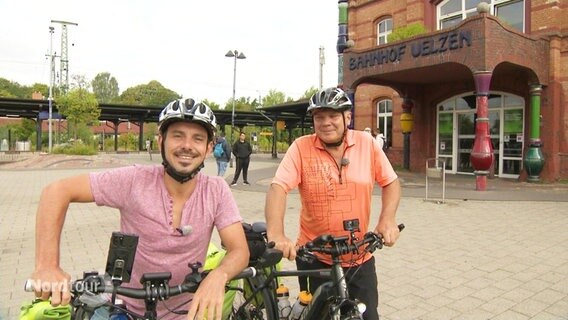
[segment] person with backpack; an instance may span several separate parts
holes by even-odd
[[[224,132],[221,132],[219,137],[217,137],[216,144],[214,148],[213,154],[216,160],[217,166],[217,176],[224,176],[229,162],[231,158],[231,147],[229,143],[227,143]]]

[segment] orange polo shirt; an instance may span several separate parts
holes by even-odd
[[[348,130],[346,137],[346,148],[343,158],[348,164],[340,166],[325,149],[315,134],[301,137],[295,140],[286,153],[278,168],[272,183],[278,184],[287,192],[297,187],[301,195],[300,232],[297,241],[297,245],[302,245],[320,235],[329,234],[336,236],[348,235],[343,226],[343,221],[353,219],[359,219],[361,232],[356,233],[358,239],[362,239],[369,226],[372,193],[375,182],[383,187],[396,180],[397,176],[390,163],[377,141],[370,134],[360,131]],[[344,267],[350,266],[353,258],[358,264],[370,259],[371,254],[362,257],[346,255],[342,259]],[[323,255],[318,255],[319,260],[331,264],[331,257]]]

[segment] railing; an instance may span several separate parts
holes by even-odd
[[[444,158],[430,158],[426,160],[426,172],[425,177],[426,181],[425,186],[425,201],[432,201],[444,203],[445,201],[446,177],[446,163]],[[429,198],[429,179],[442,179],[442,199],[437,199]]]

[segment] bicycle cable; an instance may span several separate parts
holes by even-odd
[[[192,300],[192,298],[191,298],[184,302],[183,302],[177,306],[172,309],[168,306],[165,300],[161,300],[160,302],[162,302],[166,310],[168,310],[169,313],[172,313],[178,315],[185,315],[189,312],[186,310],[178,310],[185,305],[190,303]]]

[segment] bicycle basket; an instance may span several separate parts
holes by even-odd
[[[71,305],[53,307],[48,300],[42,300],[36,298],[32,303],[23,305],[18,319],[21,320],[52,320],[50,319],[59,320],[71,320]]]

